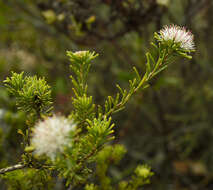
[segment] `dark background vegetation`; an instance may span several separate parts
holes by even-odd
[[[146,163],[150,165],[155,173],[151,184],[146,189],[169,190],[209,190],[213,188],[213,58],[213,0],[208,0],[14,0],[0,0],[0,77],[1,81],[0,92],[0,168],[15,163],[20,160],[21,148],[20,143],[21,137],[17,133],[17,129],[25,127],[25,115],[16,109],[14,100],[10,97],[3,86],[2,81],[13,71],[19,72],[24,70],[29,75],[45,76],[48,82],[53,88],[53,95],[55,111],[68,115],[72,107],[70,100],[73,95],[69,74],[68,60],[65,54],[66,50],[89,50],[98,52],[100,56],[95,61],[88,81],[90,93],[99,104],[103,104],[105,96],[116,93],[115,83],[126,86],[132,75],[132,67],[136,66],[140,71],[144,71],[145,59],[145,54],[150,47],[150,42],[153,38],[153,33],[159,30],[163,25],[172,23],[185,26],[191,30],[195,36],[196,52],[191,61],[185,60],[180,60],[171,65],[166,71],[152,81],[150,88],[138,93],[128,104],[125,110],[113,116],[116,126],[116,143],[124,144],[128,152],[119,167],[111,169],[110,175],[116,178],[123,175],[121,171],[130,170],[140,163]]]

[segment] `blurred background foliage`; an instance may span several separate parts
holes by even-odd
[[[30,75],[46,76],[48,83],[52,86],[55,111],[68,115],[72,107],[70,100],[73,94],[69,77],[68,60],[65,54],[65,50],[93,50],[101,54],[92,69],[89,79],[89,90],[99,104],[104,104],[104,97],[116,93],[115,82],[125,87],[132,75],[132,67],[136,66],[139,70],[144,71],[145,62],[145,52],[151,47],[150,42],[153,38],[153,33],[159,30],[163,25],[172,23],[185,26],[191,30],[195,36],[196,52],[191,62],[179,61],[173,64],[162,74],[151,82],[151,87],[144,92],[136,95],[124,110],[113,117],[117,126],[115,143],[122,143],[127,149],[126,155],[119,166],[113,167],[109,170],[109,175],[116,179],[133,168],[139,163],[145,163],[151,166],[155,174],[147,189],[170,190],[209,190],[213,188],[213,94],[213,10],[213,0],[76,0],[0,0],[0,7],[0,107],[0,168],[18,162],[22,151],[20,144],[21,136],[17,133],[17,129],[25,129],[25,114],[17,111],[14,100],[10,97],[3,86],[2,81],[13,71],[19,72],[24,70]],[[6,189],[1,180],[0,189]]]

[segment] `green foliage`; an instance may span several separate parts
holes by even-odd
[[[114,83],[118,83],[122,88],[128,90],[127,86],[128,80],[133,78],[131,68],[134,64],[140,73],[145,73],[145,59],[144,52],[146,52],[155,31],[165,24],[175,23],[190,29],[195,35],[197,53],[189,64],[184,60],[177,61],[166,71],[149,82],[150,88],[131,99],[125,109],[120,114],[112,115],[112,121],[116,123],[115,132],[117,141],[122,142],[128,149],[127,159],[116,171],[124,173],[121,168],[134,166],[138,163],[149,163],[157,175],[147,189],[165,190],[170,189],[212,189],[213,159],[212,155],[213,137],[212,129],[213,87],[212,53],[213,45],[213,23],[212,19],[213,1],[209,0],[159,0],[151,1],[125,0],[121,1],[106,0],[102,1],[96,0],[91,1],[79,0],[60,0],[56,1],[44,0],[6,0],[0,2],[0,20],[1,32],[0,39],[1,43],[0,62],[1,82],[12,70],[18,73],[23,70],[27,73],[35,73],[46,78],[53,88],[54,112],[67,115],[73,110],[70,99],[73,95],[68,78],[67,58],[64,53],[67,50],[88,49],[92,48],[101,54],[96,61],[98,63],[92,71],[87,80],[89,84],[88,91],[97,105],[104,105],[104,99],[109,96],[116,97]],[[2,143],[1,166],[5,167],[20,161],[20,154],[24,151],[20,145],[21,135],[17,134],[17,129],[22,129],[25,135],[26,125],[26,115],[17,113],[13,98],[6,93],[6,89],[1,84],[0,92]],[[199,167],[191,165],[192,161],[200,163],[208,171],[200,174],[191,169]],[[78,130],[86,132],[87,121],[79,125]],[[63,189],[63,184],[59,182],[55,189]],[[1,180],[0,185],[1,189],[5,189],[3,185]],[[88,179],[95,184],[96,179]],[[115,171],[111,167],[108,172]]]
[[[69,149],[65,149],[65,160],[59,159],[56,161],[56,165],[59,170],[61,176],[65,177],[67,180],[67,185],[74,187],[79,184],[86,183],[87,178],[91,175],[91,171],[88,166],[93,162],[97,162],[97,175],[100,180],[100,188],[108,190],[113,189],[110,178],[106,175],[109,165],[113,159],[115,164],[120,160],[125,152],[124,147],[119,146],[104,148],[104,144],[113,139],[114,139],[113,132],[114,124],[111,124],[111,119],[110,115],[123,109],[125,105],[133,94],[141,88],[146,88],[150,79],[165,69],[171,61],[166,59],[169,57],[169,51],[164,51],[164,49],[159,48],[159,56],[156,62],[151,53],[147,53],[147,57],[146,72],[142,78],[136,68],[134,68],[135,74],[135,78],[129,81],[129,91],[121,89],[121,87],[117,85],[120,92],[116,95],[115,99],[109,96],[105,103],[104,110],[99,105],[96,113],[96,106],[92,101],[92,97],[87,97],[87,78],[89,70],[91,66],[91,61],[96,57],[94,52],[84,51],[73,53],[68,51],[68,55],[70,58],[71,64],[71,68],[75,75],[71,77],[73,85],[73,90],[76,97],[72,98],[74,109],[69,118],[73,117],[78,124],[79,134],[71,150]],[[136,168],[135,172],[130,181],[122,182],[118,185],[120,189],[136,189],[139,187],[149,183],[149,179],[153,174],[148,166],[140,165]],[[84,187],[87,189],[96,189],[99,187],[92,184]],[[81,128],[85,126],[87,127],[85,129]]]
[[[155,58],[154,56],[156,53],[152,53],[155,54],[153,55],[149,52],[146,53],[146,69],[145,73],[141,78],[141,76],[136,68],[137,67],[133,67],[134,73],[135,74],[133,79],[129,80],[129,90],[123,89],[117,84],[116,87],[117,87],[119,91],[114,98],[110,96],[109,95],[107,99],[105,102],[104,112],[106,116],[108,116],[121,110],[124,109],[125,105],[129,100],[132,95],[136,93],[139,89],[144,89],[148,87],[149,87],[149,81],[158,74],[167,68],[169,64],[173,62],[175,58],[180,57],[184,57],[189,59],[192,57],[187,54],[193,51],[187,51],[187,53],[184,50],[182,53],[178,52],[181,51],[181,50],[179,46],[175,47],[175,51],[173,51],[173,46],[168,45],[169,42],[165,43],[166,44],[157,43],[159,44],[151,43],[154,47],[156,52],[157,52],[157,57]],[[158,36],[154,38],[158,39]],[[101,112],[103,112],[102,109]]]
[[[136,190],[140,187],[150,183],[150,177],[155,173],[151,172],[150,166],[149,168],[147,165],[139,165],[135,170],[135,175],[133,174],[131,178],[131,180],[127,181],[123,181],[119,183],[119,188],[117,189],[122,190]]]
[[[53,187],[52,179],[51,178],[48,171],[44,170],[34,169],[22,169],[24,170],[19,170],[8,173],[3,176],[3,179],[6,179],[6,184],[8,184],[8,190],[19,190],[17,189],[26,190],[51,190]]]
[[[17,105],[18,108],[25,111],[26,112],[33,112],[33,111],[37,113],[42,112],[40,113],[48,112],[51,108],[52,103],[51,100],[51,93],[50,86],[46,84],[46,82],[44,78],[37,78],[37,76],[31,77],[23,77],[24,73],[23,72],[19,74],[13,72],[11,78],[7,77],[7,78],[4,82],[6,87],[7,87],[9,92],[16,97]]]
[[[91,119],[94,118],[95,112],[95,105],[94,105],[92,100],[92,96],[88,97],[85,94],[81,97],[73,98],[73,106],[75,110],[71,116],[71,117],[75,119],[75,121],[82,125],[86,122],[87,119]]]
[[[3,140],[2,136],[3,138],[3,133],[1,129],[0,130],[0,156],[3,157],[4,151],[2,144],[3,144]]]
[[[24,143],[27,145],[24,150],[25,152],[22,156],[22,163],[27,166],[33,168],[53,168],[57,170],[60,176],[66,179],[66,185],[77,186],[80,184],[85,184],[87,180],[91,175],[90,165],[93,163],[97,163],[97,175],[99,176],[101,183],[101,188],[111,189],[110,179],[105,175],[110,164],[119,162],[126,151],[122,146],[118,145],[114,147],[103,147],[106,143],[114,139],[113,132],[114,124],[110,121],[112,120],[107,113],[104,114],[100,106],[96,111],[96,107],[92,100],[92,97],[87,97],[87,83],[86,83],[89,70],[91,66],[91,62],[97,55],[88,51],[74,53],[70,52],[67,52],[71,62],[71,68],[76,76],[71,77],[73,85],[73,89],[75,93],[76,97],[72,99],[74,108],[69,117],[75,121],[78,125],[76,131],[76,136],[71,146],[64,147],[64,152],[62,155],[58,155],[54,161],[47,158],[45,163],[42,158],[38,158],[31,153],[37,148],[30,146],[29,141],[31,130],[27,130],[25,135],[21,130],[17,131],[24,137]],[[12,73],[12,77],[5,80],[6,86],[11,94],[16,96],[18,108],[28,112],[36,111],[39,120],[41,113],[47,111],[47,109],[43,109],[51,105],[50,98],[50,88],[46,83],[44,79],[37,79],[37,77],[24,77],[23,74]],[[121,103],[124,105],[135,91],[142,85],[140,82],[146,80],[139,78],[136,88],[136,79],[130,82],[130,91],[122,94],[124,98]],[[118,103],[119,98],[115,101],[109,98],[105,105],[105,109],[114,109],[113,106],[118,106],[119,102]],[[30,120],[27,122],[29,127],[34,124]],[[84,188],[93,188],[93,186],[91,185]],[[31,173],[29,173],[27,177],[31,178]],[[138,182],[138,186],[144,184]],[[21,178],[24,176],[16,175]],[[135,69],[136,74],[138,74],[137,70]],[[47,178],[43,181],[47,182]]]
[[[96,171],[98,179],[98,184],[96,185],[92,184],[88,185],[88,183],[85,187],[85,190],[89,189],[93,190],[117,190],[115,189],[123,190],[127,189],[128,190],[137,190],[138,188],[150,183],[150,178],[153,174],[153,172],[151,172],[151,168],[146,165],[138,165],[134,172],[134,173],[130,178],[129,180],[122,180],[115,183],[113,179],[113,178],[108,175],[109,167],[110,167],[115,164],[118,164],[123,157],[126,152],[126,149],[121,145],[114,145],[112,146],[105,146],[97,155],[97,162]]]
[[[139,187],[150,183],[150,177],[155,173],[151,172],[151,168],[149,166],[145,165],[139,165],[135,170],[135,176],[133,176],[131,181],[130,182],[130,188],[128,189],[135,190],[133,189],[137,190],[138,188]]]
[[[126,149],[121,145],[115,145],[113,146],[107,146],[102,150],[98,153],[97,158],[97,166],[96,170],[99,181],[100,184],[99,189],[107,190],[108,189],[113,189],[112,183],[112,179],[108,176],[107,175],[108,170],[111,165],[119,163],[119,162],[123,157],[126,152]]]
[[[161,46],[160,42],[158,45],[154,45],[156,54],[146,53],[147,60],[145,73],[142,76],[134,66],[134,75],[133,79],[129,80],[129,90],[116,85],[119,90],[114,99],[111,95],[106,100],[104,106],[93,104],[93,98],[87,94],[88,86],[87,81],[93,58],[97,57],[96,52],[80,51],[74,53],[70,51],[66,52],[70,60],[70,67],[72,70],[71,80],[73,85],[73,91],[75,95],[72,99],[73,109],[69,115],[69,119],[75,122],[75,132],[69,135],[69,142],[64,145],[65,138],[64,133],[71,124],[65,124],[59,128],[54,128],[59,126],[55,126],[54,122],[58,121],[55,116],[48,124],[45,115],[50,112],[51,104],[51,91],[44,78],[30,77],[25,77],[23,72],[19,74],[14,73],[4,81],[7,88],[11,94],[15,96],[18,108],[28,113],[36,113],[28,116],[27,124],[28,128],[25,133],[20,128],[17,132],[23,136],[24,150],[22,157],[21,163],[24,167],[31,168],[26,174],[18,171],[12,178],[17,177],[17,181],[26,177],[26,183],[33,178],[36,184],[40,186],[39,180],[42,181],[41,187],[48,186],[52,170],[57,171],[57,174],[66,181],[66,185],[70,188],[76,188],[82,185],[87,189],[113,190],[118,189],[136,190],[146,184],[150,184],[150,179],[153,174],[150,167],[143,165],[139,165],[135,170],[133,174],[128,176],[130,178],[116,183],[108,176],[107,172],[111,165],[119,163],[126,151],[122,145],[107,146],[105,145],[114,139],[114,126],[111,115],[123,109],[130,99],[138,90],[147,88],[151,79],[165,69],[172,61],[169,56],[177,56],[188,57],[181,54],[176,54],[172,51],[173,46]],[[37,147],[31,144],[30,139],[31,134],[36,132],[32,127],[38,127],[35,122],[42,119],[45,121],[41,121],[43,128],[38,130],[36,135],[40,135],[45,139],[44,146]],[[99,179],[99,184],[92,183],[88,186],[87,180],[97,176]],[[40,172],[44,171],[49,173],[39,173],[39,179],[33,177],[37,168]],[[54,150],[52,158],[46,153],[47,147]],[[46,156],[38,155],[39,147]],[[11,175],[4,177],[11,182]],[[93,174],[94,166],[96,166],[96,175]],[[21,188],[25,189],[25,182]],[[35,140],[40,142],[40,138]],[[14,189],[19,188],[14,185]],[[60,123],[55,124],[60,126]],[[43,125],[47,126],[46,129]]]
[[[69,56],[71,64],[70,63],[70,68],[71,68],[75,75],[75,77],[72,75],[70,76],[73,84],[74,90],[76,97],[81,96],[82,96],[87,93],[87,90],[88,86],[86,82],[89,71],[91,66],[91,62],[94,58],[98,56],[95,52],[83,51],[76,52],[74,53],[70,51],[67,51],[67,56]]]
[[[68,51],[67,52],[67,56],[69,57],[70,61],[70,67],[75,75],[70,75],[73,86],[73,90],[74,92],[76,97],[72,97],[72,102],[74,107],[74,111],[72,115],[76,122],[81,123],[79,124],[84,125],[86,121],[86,119],[93,119],[95,115],[95,106],[92,101],[92,97],[87,97],[87,87],[88,89],[87,80],[88,75],[91,65],[91,61],[99,55],[94,52],[90,53],[89,51],[81,51],[73,53],[74,52]]]
[[[108,141],[114,139],[114,137],[110,137],[109,139],[109,135],[111,135],[114,131],[112,130],[114,126],[114,124],[111,124],[111,118],[107,119],[106,117],[102,118],[101,114],[97,120],[95,117],[93,121],[88,120],[89,125],[88,125],[87,129],[89,134],[90,143],[97,146],[97,147],[101,146]]]
[[[98,187],[93,184],[87,184],[85,188],[85,190],[98,190]]]

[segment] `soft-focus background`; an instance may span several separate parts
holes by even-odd
[[[29,75],[45,76],[48,82],[53,88],[53,95],[55,111],[68,115],[72,107],[70,100],[73,95],[71,83],[69,79],[69,62],[65,54],[66,50],[94,50],[100,54],[99,58],[95,60],[89,79],[89,93],[94,96],[97,103],[103,104],[105,96],[114,94],[116,91],[115,84],[118,83],[122,86],[127,86],[129,80],[132,76],[132,67],[136,66],[142,73],[144,71],[145,59],[145,54],[150,47],[150,42],[153,38],[153,33],[166,24],[175,24],[185,26],[191,30],[195,36],[196,52],[191,61],[185,60],[180,60],[171,65],[167,70],[151,82],[151,87],[143,92],[139,92],[128,104],[125,110],[113,116],[116,126],[116,138],[115,143],[122,143],[127,149],[128,153],[118,167],[111,168],[110,175],[117,179],[125,171],[131,170],[139,163],[146,163],[150,165],[155,173],[151,184],[146,189],[169,190],[208,190],[213,189],[213,45],[213,0],[208,0],[14,0],[0,0],[0,119],[0,168],[15,163],[20,159],[21,149],[20,142],[21,136],[17,134],[17,129],[25,129],[25,114],[17,111],[14,100],[8,94],[3,86],[2,81],[13,71],[19,72],[24,70]]]

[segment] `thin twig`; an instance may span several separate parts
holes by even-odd
[[[16,170],[25,168],[26,166],[27,165],[20,164],[16,164],[16,165],[5,168],[0,169],[0,174],[4,174],[4,173]]]

